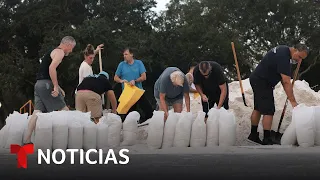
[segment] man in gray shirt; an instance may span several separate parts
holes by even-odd
[[[175,112],[181,113],[183,106],[183,98],[184,96],[186,105],[187,109],[187,112],[190,112],[190,104],[189,89],[188,82],[186,78],[184,73],[179,69],[175,67],[167,67],[160,76],[155,83],[154,88],[154,95],[160,110],[164,111],[165,113],[165,120],[167,119],[168,115],[168,106],[173,106]]]

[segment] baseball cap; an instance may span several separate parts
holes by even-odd
[[[109,79],[109,74],[107,72],[103,71],[102,70],[99,74],[100,75],[98,76],[103,75],[108,78],[106,79]]]

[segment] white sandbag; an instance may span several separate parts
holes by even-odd
[[[178,122],[179,114],[181,113],[178,113],[170,112],[166,121],[165,122],[164,128],[163,139],[161,148],[168,148],[173,146],[174,139],[175,133],[176,123]]]
[[[72,112],[66,111],[56,111],[52,112],[52,135],[52,146],[53,150],[58,149],[66,150],[67,149],[68,141],[68,119],[71,118],[72,118]]]
[[[157,149],[161,148],[163,138],[164,126],[164,111],[154,111],[153,114],[152,118],[150,120],[148,131],[147,144],[150,149]]]
[[[99,119],[99,123],[97,123],[97,148],[100,149],[107,147],[108,147],[108,130],[107,117],[104,116]]]
[[[0,146],[1,148],[5,148],[7,146],[7,142],[9,135],[9,131],[12,120],[14,120],[16,115],[19,114],[17,111],[14,111],[13,113],[8,116],[7,117],[5,121],[5,125],[4,126],[1,130],[0,142]]]
[[[35,139],[34,143],[35,149],[41,149],[42,151],[46,151],[47,149],[52,150],[52,140],[53,136],[52,129],[52,117],[53,119],[52,113],[37,113],[37,120],[35,130]]]
[[[176,147],[188,147],[190,144],[191,133],[192,127],[192,113],[190,112],[183,112],[177,123],[176,126],[174,141],[173,146]]]
[[[0,134],[0,148],[5,148],[7,142],[9,129],[10,125],[7,124],[1,129]]]
[[[236,123],[234,113],[232,110],[229,110],[229,111],[222,107],[222,108],[219,109],[220,113],[219,120],[219,146],[234,146],[236,142]]]
[[[315,144],[316,146],[320,146],[320,106],[315,106],[314,109],[314,113],[315,129]]]
[[[206,143],[206,125],[204,120],[205,118],[206,113],[202,111],[199,111],[196,120],[193,122],[192,127],[190,143],[191,148],[192,147],[205,147]]]
[[[83,125],[84,127],[85,122],[89,122],[90,120],[90,113],[84,113],[75,111],[71,111],[72,113],[70,118],[68,118],[68,149],[82,149],[83,147],[84,128]]]
[[[8,136],[5,148],[8,149],[9,149],[11,144],[15,144],[22,145],[23,143],[23,133],[27,122],[28,114],[28,113],[21,114],[19,113],[15,113],[12,115],[12,119],[8,130]]]
[[[8,128],[4,125],[0,130],[0,148],[2,148],[3,144],[4,131]]]
[[[127,115],[125,120],[123,124],[123,142],[120,144],[123,146],[130,146],[135,145],[138,137],[137,132],[138,134],[138,122],[140,118],[140,114],[136,111],[132,111],[134,112],[131,112]]]
[[[22,145],[23,143],[23,135],[24,129],[26,125],[28,118],[28,113],[21,114],[19,113],[15,113],[12,115],[12,119],[8,130],[8,137],[7,142],[5,148],[8,149],[9,149],[11,144],[15,144]]]
[[[293,117],[290,124],[288,127],[287,127],[283,134],[281,138],[281,145],[295,145],[297,143],[297,139],[295,123],[295,119]],[[296,109],[293,109],[293,114],[295,110]]]
[[[208,117],[206,122],[207,132],[206,146],[209,147],[218,146],[219,144],[219,120],[220,112],[218,109],[214,108],[211,108],[208,113]]]
[[[112,148],[114,148],[120,146],[121,137],[122,121],[120,116],[113,113],[109,113],[107,118],[108,130],[108,146]]]
[[[192,112],[192,124],[193,124],[195,120],[196,120],[198,116],[198,112]],[[201,110],[200,112],[202,112]]]
[[[297,138],[297,141],[300,147],[310,147],[314,146],[315,142],[315,129],[314,112],[314,108],[312,107],[308,107],[303,104],[298,105],[300,106],[294,108],[293,111],[293,118],[295,122]]]
[[[83,127],[83,149],[86,151],[90,149],[96,149],[97,143],[97,127],[95,123],[91,121],[89,121],[85,123]]]

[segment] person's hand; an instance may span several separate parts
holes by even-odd
[[[221,107],[222,106],[217,106],[216,109],[220,109]]]
[[[291,102],[291,104],[293,108],[299,105],[298,104],[297,102],[296,102]]]
[[[53,97],[57,97],[59,94],[59,87],[58,86],[54,86],[54,88],[51,94]]]
[[[116,109],[115,109],[111,111],[112,113],[117,114],[117,113]]]
[[[206,95],[204,93],[201,97],[203,102],[208,102],[208,99]]]
[[[120,83],[125,83],[129,81],[126,80],[121,80]]]
[[[98,51],[102,49],[104,48],[101,48],[105,45],[103,44],[101,44],[97,46],[96,50]]]
[[[131,80],[129,84],[132,86],[136,85],[135,84],[135,81],[133,80]]]

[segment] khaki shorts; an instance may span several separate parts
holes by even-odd
[[[102,105],[102,100],[100,95],[94,92],[90,91],[77,91],[75,100],[76,110],[84,112],[91,112],[91,117],[94,118],[100,118],[102,115],[102,110],[103,112]]]

